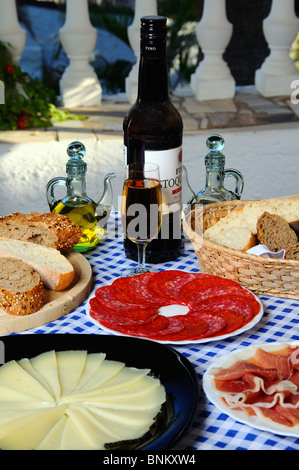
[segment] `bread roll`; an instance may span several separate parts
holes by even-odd
[[[29,265],[18,259],[6,258],[0,258],[0,307],[12,315],[24,316],[34,313],[42,308],[44,302],[45,290],[43,283],[38,273],[33,270]]]
[[[33,243],[5,238],[0,238],[0,258],[9,257],[20,259],[32,267],[40,276],[46,287],[53,290],[62,290],[69,286],[74,278],[74,269],[70,262],[58,250]]]
[[[73,248],[79,241],[82,235],[81,229],[66,216],[60,214],[48,213],[42,214],[36,213],[22,214],[17,212],[8,216],[0,217],[0,231],[1,237],[16,239],[34,243],[57,249],[63,251]]]

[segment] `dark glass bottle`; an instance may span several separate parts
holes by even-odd
[[[183,127],[181,116],[170,100],[168,86],[168,69],[166,52],[167,18],[160,16],[150,16],[141,18],[141,44],[137,100],[125,117],[123,125],[124,134],[125,164],[137,161],[150,161],[158,164],[160,168],[160,176],[162,188],[162,226],[158,237],[148,244],[146,252],[146,261],[150,263],[159,263],[176,259],[183,252],[183,246],[181,232],[182,186],[182,149]],[[137,256],[136,245],[126,239],[124,245],[127,257],[136,260]]]

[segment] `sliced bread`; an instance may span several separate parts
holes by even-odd
[[[265,212],[257,219],[257,238],[260,243],[267,246],[272,252],[277,252],[288,247],[297,243],[297,235],[286,220],[282,217],[276,214],[270,214],[269,212]]]
[[[5,238],[0,238],[0,257],[11,257],[23,260],[25,262],[31,266],[40,276],[46,287],[53,290],[62,290],[69,286],[74,278],[74,269],[72,265],[65,256],[61,254],[58,250],[29,242]]]
[[[215,224],[210,227],[204,232],[203,237],[208,239],[213,240],[220,235],[225,237],[225,232],[233,227],[246,227],[255,235],[257,234],[257,230],[256,226],[258,218],[265,212],[268,212],[272,214],[276,214],[287,220],[287,222],[291,222],[299,218],[299,196],[293,196],[291,197],[281,198],[264,200],[248,202],[243,206],[237,209],[221,219]]]
[[[285,259],[294,260],[299,260],[299,243],[294,244],[296,245],[292,245],[286,248],[286,250]]]
[[[257,244],[256,237],[252,233],[247,227],[231,227],[226,231],[218,234],[212,241],[226,247],[243,251],[247,251],[248,250]]]
[[[30,242],[54,248],[58,250],[63,251],[73,248],[79,241],[82,235],[80,227],[73,223],[67,216],[53,213],[48,213],[42,214],[36,213],[22,214],[18,212],[6,216],[0,217],[0,231],[1,237],[16,239]]]
[[[21,260],[10,258],[0,258],[0,307],[2,308],[8,313],[12,315],[23,316],[34,313],[41,309],[43,305],[45,296],[45,290],[44,285],[38,273],[33,270],[30,266]]]

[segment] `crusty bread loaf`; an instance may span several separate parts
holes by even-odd
[[[72,265],[65,256],[55,249],[29,242],[5,238],[0,238],[0,257],[11,257],[23,260],[25,262],[31,266],[40,276],[46,287],[53,290],[62,290],[69,286],[74,278],[74,269]]]
[[[0,217],[0,237],[17,239],[47,246],[62,251],[72,248],[78,243],[82,235],[81,229],[66,216],[60,214],[48,213],[42,214],[36,213],[22,214],[18,212],[6,216]]]
[[[287,222],[291,222],[299,218],[299,197],[294,196],[284,198],[272,199],[248,202],[243,206],[233,211],[221,219],[215,224],[210,227],[204,232],[203,237],[207,239],[214,240],[220,236],[225,236],[225,232],[226,232],[233,227],[246,227],[255,235],[257,234],[257,230],[256,226],[258,218],[266,211],[272,214],[275,214],[280,216],[287,220]]]
[[[2,308],[8,313],[12,315],[25,316],[36,312],[42,308],[44,302],[45,292],[44,285],[38,273],[33,270],[29,265],[18,259],[6,258],[0,258],[0,307]]]
[[[212,241],[221,245],[226,246],[226,247],[243,251],[247,251],[258,243],[255,236],[247,227],[230,227],[227,231],[219,233],[218,236],[215,236]]]
[[[270,214],[269,212],[265,212],[257,219],[257,238],[260,243],[267,246],[272,252],[277,252],[288,247],[288,246],[296,244],[297,240],[297,235],[286,220],[280,216],[276,214]]]
[[[299,260],[299,243],[294,244],[296,245],[292,245],[286,248],[285,259],[294,260]]]

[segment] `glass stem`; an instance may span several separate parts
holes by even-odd
[[[145,266],[145,257],[146,243],[142,242],[137,242],[138,261],[138,268],[144,268]]]

